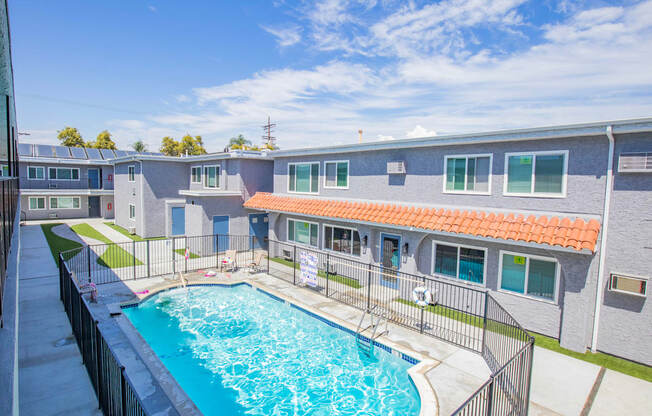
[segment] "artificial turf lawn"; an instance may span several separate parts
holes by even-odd
[[[88,237],[102,242],[109,245],[97,260],[97,264],[111,268],[119,268],[131,266],[136,265],[142,265],[143,263],[121,247],[117,245],[101,233],[87,223],[74,224],[71,229],[79,235]]]
[[[357,280],[335,274],[330,274],[329,272],[328,279],[331,281],[338,282],[353,288],[357,289],[363,287]],[[295,269],[300,269],[300,264],[280,258],[276,257],[270,257],[270,260],[275,262],[281,264],[285,265],[289,267],[293,267],[293,264]],[[326,278],[326,273],[322,270],[318,271],[318,276]]]
[[[80,243],[59,236],[52,232],[52,228],[63,223],[50,223],[46,224],[40,224],[49,246],[52,255],[57,265],[59,253],[83,247]],[[79,252],[77,251],[64,256],[64,260],[67,260]]]
[[[181,248],[180,249],[176,249],[174,250],[176,253],[181,255],[185,257],[185,249]],[[189,258],[192,259],[200,258],[200,256],[192,252],[189,252]]]
[[[105,222],[104,224],[119,232],[129,238],[135,241],[158,240],[166,239],[166,237],[161,237],[143,238],[135,234],[133,234],[129,233],[129,231],[122,227],[111,222]]]

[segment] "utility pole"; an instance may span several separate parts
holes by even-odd
[[[272,135],[273,129],[276,127],[276,123],[272,123],[270,118],[268,115],[268,119],[266,124],[262,126],[264,131],[264,135],[262,136],[263,140],[263,145],[268,147],[272,149],[276,149],[276,137]]]

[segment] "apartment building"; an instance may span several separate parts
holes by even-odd
[[[20,143],[17,148],[20,156],[19,176],[22,189],[21,196],[21,218],[29,220],[99,217],[110,219],[114,218],[114,179],[112,159],[132,152],[118,150],[42,145]]]
[[[382,265],[385,270],[432,276],[462,285],[472,285],[492,292],[527,329],[559,339],[563,347],[583,352],[587,347],[652,365],[652,308],[646,294],[652,268],[652,153],[652,119],[626,121],[359,144],[274,152],[273,193],[258,192],[243,205],[254,212],[269,213],[269,237]],[[388,272],[383,285],[394,288],[398,283]]]
[[[271,192],[273,188],[273,162],[266,152],[234,151],[230,152],[184,157],[169,157],[157,155],[133,155],[114,159],[115,181],[116,224],[121,226],[143,237],[176,236],[194,236],[214,234],[224,234],[257,235],[262,241],[267,234],[267,214],[249,212],[243,208],[243,203],[257,192]]]

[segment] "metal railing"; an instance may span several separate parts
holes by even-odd
[[[116,357],[103,335],[88,306],[87,302],[83,297],[77,282],[60,253],[59,261],[60,281],[60,297],[69,320],[85,366],[98,399],[99,407],[106,416],[143,416],[148,415],[134,389],[131,381],[125,372],[125,368]]]
[[[7,269],[9,253],[11,246],[18,200],[19,183],[17,178],[0,178],[0,228],[2,229],[0,233],[0,328],[4,327],[3,313],[4,297],[4,292],[7,275]]]
[[[491,378],[453,414],[464,415],[527,415],[534,340],[502,306],[484,289],[425,276],[406,273],[376,264],[362,262],[336,253],[273,240],[259,241],[254,237],[238,235],[209,235],[196,237],[183,237],[107,245],[90,246],[61,253],[61,258],[78,279],[101,284],[161,275],[182,271],[187,272],[220,267],[225,256],[234,256],[238,266],[245,266],[254,261],[258,253],[264,253],[264,264],[260,265],[268,274],[296,285],[301,284],[301,256],[312,255],[317,259],[316,285],[307,287],[328,297],[362,310],[374,309],[374,313],[381,314],[391,322],[446,341],[481,354],[491,371]],[[417,287],[426,287],[433,295],[433,304],[421,308],[412,299],[412,292]]]

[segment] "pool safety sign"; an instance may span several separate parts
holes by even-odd
[[[302,251],[300,254],[300,278],[302,283],[315,287],[317,286],[317,262],[318,260],[315,254]]]

